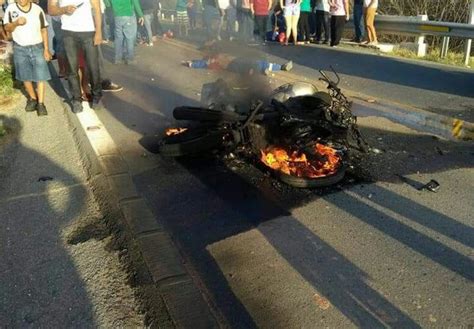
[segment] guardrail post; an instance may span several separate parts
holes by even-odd
[[[171,21],[174,22],[174,16],[175,15],[171,14]]]
[[[472,44],[472,39],[468,39],[466,42],[465,48],[464,63],[467,67],[470,63],[470,56]],[[470,24],[474,24],[474,0],[471,1],[469,20],[468,23]]]
[[[443,37],[441,50],[440,55],[441,58],[446,58],[449,49],[450,37]]]
[[[416,38],[416,42],[417,54],[418,57],[424,57],[426,54],[427,46],[425,43],[425,35],[420,35],[420,36]],[[417,19],[420,21],[427,21],[428,19],[428,15],[417,15]]]

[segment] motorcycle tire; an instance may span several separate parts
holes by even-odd
[[[285,174],[286,173],[277,172],[276,175],[281,181],[293,187],[300,188],[317,188],[324,187],[336,184],[344,178],[346,170],[346,166],[342,165],[337,172],[332,175],[324,177],[310,179],[308,178],[297,177]]]
[[[177,135],[167,136],[162,139],[159,145],[158,150],[160,154],[166,157],[170,157],[193,156],[201,154],[205,154],[210,151],[222,148],[224,141],[225,131],[220,131],[196,130],[190,129]]]
[[[216,110],[197,107],[181,106],[183,107],[176,107],[173,112],[173,115],[176,120],[203,121],[218,122],[237,122],[245,120],[246,117],[234,112],[223,110]]]

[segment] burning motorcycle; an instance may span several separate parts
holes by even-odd
[[[312,84],[301,82],[283,85],[274,91],[266,100],[251,101],[247,108],[236,101],[232,101],[232,91],[224,81],[217,81],[209,94],[213,96],[208,108],[183,106],[174,109],[173,115],[176,120],[184,120],[189,123],[180,127],[168,128],[159,144],[159,151],[164,156],[175,157],[200,155],[214,151],[231,152],[255,159],[276,175],[282,181],[292,186],[308,188],[332,185],[343,179],[349,162],[349,152],[352,148],[367,152],[367,146],[358,129],[355,116],[351,112],[351,103],[338,86],[340,79],[337,73],[333,70],[336,80],[331,80],[326,72],[320,71],[322,80],[327,84],[327,92],[320,91]]]

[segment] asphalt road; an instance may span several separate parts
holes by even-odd
[[[195,58],[199,54],[158,41],[154,48],[138,48],[138,64],[134,66],[106,66],[113,80],[125,86],[124,92],[106,95],[104,100],[107,110],[97,113],[126,158],[138,189],[153,209],[157,217],[171,233],[212,305],[228,325],[235,328],[299,328],[364,326],[433,327],[473,326],[474,322],[473,287],[474,270],[473,253],[474,230],[472,193],[474,189],[473,161],[474,151],[472,145],[441,140],[376,117],[359,118],[362,131],[371,145],[382,150],[382,154],[369,156],[361,165],[369,175],[346,180],[340,187],[313,191],[289,189],[251,166],[240,163],[230,167],[213,160],[169,160],[152,153],[154,141],[164,127],[172,124],[171,111],[175,105],[197,104],[203,83],[216,80],[216,74],[202,70],[191,70],[180,65],[180,61]],[[473,81],[473,74],[453,69],[443,75],[443,69],[428,68],[432,74],[442,77],[446,74],[452,80],[444,86],[412,88],[417,97],[437,104],[432,98],[449,95],[459,100],[469,98],[469,89],[455,93],[451,84]],[[439,193],[421,192],[416,188],[434,178],[442,185]],[[383,88],[390,86],[393,94],[408,87],[393,78]],[[324,50],[332,53],[334,61],[347,54]],[[266,80],[277,86],[279,75]],[[300,50],[287,48],[286,53]],[[424,69],[411,65],[412,69]]]
[[[315,80],[319,78],[318,69],[328,70],[331,65],[342,77],[342,85],[345,89],[364,94],[376,99],[380,98],[391,101],[405,104],[431,112],[459,118],[467,121],[474,122],[474,70],[470,68],[455,67],[426,61],[396,57],[360,47],[344,45],[336,49],[331,48],[326,45],[311,45],[295,47],[283,47],[275,43],[270,43],[265,47],[242,47],[235,43],[226,42],[219,50],[237,56],[252,56],[256,58],[265,58],[280,64],[291,59],[295,64],[293,74]],[[186,41],[199,45],[195,38]]]
[[[139,305],[132,288],[128,283],[128,274],[119,258],[118,251],[113,249],[113,240],[103,226],[103,216],[82,165],[83,161],[72,134],[59,97],[55,95],[51,88],[47,87],[45,103],[50,115],[42,117],[24,111],[26,99],[20,96],[16,108],[0,110],[0,117],[12,131],[0,140],[0,328],[52,328],[141,327],[145,321],[139,310]]]

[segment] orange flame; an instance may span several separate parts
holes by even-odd
[[[290,152],[283,148],[273,146],[261,151],[261,160],[266,166],[292,176],[308,178],[317,178],[331,175],[335,173],[341,164],[341,158],[333,148],[317,143],[315,144],[315,152],[321,156],[317,159],[308,160],[306,153],[299,153],[295,151]]]
[[[180,134],[188,130],[188,128],[167,128],[165,132],[166,136],[172,136]]]

